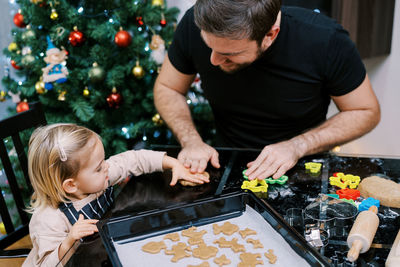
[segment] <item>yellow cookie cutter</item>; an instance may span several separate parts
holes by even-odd
[[[261,180],[256,179],[249,181],[243,181],[241,188],[243,189],[247,189],[255,193],[262,192],[262,193],[266,193],[268,188],[268,185],[265,180]]]
[[[305,169],[310,171],[310,173],[315,174],[319,173],[321,170],[322,164],[320,163],[312,162],[308,162],[306,163],[305,164]]]
[[[356,176],[351,174],[346,174],[339,172],[340,173],[336,173],[336,176],[332,176],[329,178],[330,182],[331,185],[336,186],[342,189],[349,187],[351,189],[356,189],[360,182],[361,181],[360,176]]]

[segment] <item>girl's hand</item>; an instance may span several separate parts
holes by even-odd
[[[81,214],[80,213],[78,220],[72,227],[67,237],[75,241],[87,236],[91,235],[98,231],[97,226],[95,225],[98,221],[99,220],[91,219],[84,219],[83,215]]]
[[[173,186],[180,180],[182,180],[190,182],[196,184],[203,184],[204,182],[208,183],[209,181],[209,176],[205,175],[201,173],[191,173],[189,169],[183,166],[180,162],[176,160],[176,164],[172,167],[172,179],[170,183],[171,186]]]

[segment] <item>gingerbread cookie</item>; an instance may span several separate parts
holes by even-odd
[[[172,241],[179,241],[180,239],[180,237],[178,233],[168,233],[170,234],[166,234],[164,237],[164,239],[170,239]]]
[[[199,244],[204,242],[202,238],[205,233],[206,235],[207,231],[205,230],[204,230],[197,232],[196,233],[197,227],[194,226],[182,231],[182,236],[184,236],[189,237],[188,242],[191,245]]]
[[[209,263],[208,262],[204,262],[198,265],[189,265],[186,267],[210,267]]]
[[[165,250],[165,254],[170,255],[174,255],[174,256],[171,260],[172,262],[176,262],[181,259],[186,257],[190,257],[191,255],[186,251],[190,251],[192,250],[190,246],[188,246],[184,243],[182,242],[180,242],[175,245],[173,245],[171,250]]]
[[[254,235],[258,233],[254,230],[247,228],[244,230],[240,230],[239,232],[243,239],[245,238],[249,235]]]
[[[245,242],[253,244],[253,248],[255,249],[258,248],[264,248],[264,247],[260,241],[255,239],[250,238]]]
[[[218,266],[229,265],[231,262],[224,254],[219,257],[214,258],[214,261]]]
[[[166,246],[164,242],[162,241],[158,242],[154,242],[152,241],[142,246],[142,251],[149,253],[155,254],[160,252],[161,250],[166,248]]]
[[[183,186],[198,186],[203,184],[201,184],[192,182],[184,180],[179,180],[179,183]],[[199,173],[195,175],[200,175],[206,177],[208,180],[210,176],[208,172],[202,172],[204,173]]]
[[[231,235],[239,230],[239,227],[236,225],[229,222],[225,222],[222,226],[220,226],[217,224],[213,224],[213,230],[215,235],[216,235],[222,232],[223,233],[226,235]]]
[[[216,255],[218,251],[218,248],[212,246],[208,246],[204,243],[200,243],[197,248],[193,249],[193,256],[201,259],[206,260]]]
[[[238,252],[240,251],[244,252],[245,251],[245,247],[242,245],[237,243],[238,239],[236,238],[234,238],[230,241],[226,240],[224,237],[221,237],[213,242],[219,244],[219,247],[222,248],[231,248],[234,252]]]
[[[258,260],[258,258],[261,258],[261,255],[258,253],[254,254],[252,253],[241,253],[240,256],[241,261],[238,265],[238,267],[254,267],[257,265],[263,265],[263,261],[262,260]]]
[[[274,256],[274,252],[273,249],[269,249],[268,251],[269,252],[264,254],[268,259],[270,264],[274,264],[277,260],[277,256],[275,254]]]

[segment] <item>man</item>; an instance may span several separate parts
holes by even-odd
[[[188,10],[179,25],[154,87],[155,104],[160,114],[174,133],[183,148],[177,158],[194,172],[203,172],[209,160],[214,167],[219,167],[218,154],[215,149],[203,142],[192,121],[185,97],[196,73],[200,74],[204,93],[210,104],[215,118],[219,146],[263,148],[259,156],[248,164],[247,176],[251,179],[278,178],[295,165],[300,157],[326,150],[359,137],[373,129],[380,120],[380,108],[357,50],[345,30],[333,20],[310,10],[292,7],[281,7],[281,0],[198,0],[193,8]],[[326,121],[326,114],[331,98],[341,112]]]

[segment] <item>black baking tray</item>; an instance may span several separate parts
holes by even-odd
[[[230,193],[200,200],[187,204],[183,204],[158,210],[155,210],[102,220],[97,223],[99,232],[113,266],[122,266],[114,246],[113,242],[132,242],[172,232],[180,231],[192,226],[199,226],[216,222],[240,216],[246,210],[246,204],[255,210],[281,235],[297,254],[303,258],[312,266],[331,266],[329,262],[311,246],[307,243],[305,239],[283,220],[281,216],[266,202],[259,199],[251,192],[241,192]]]

